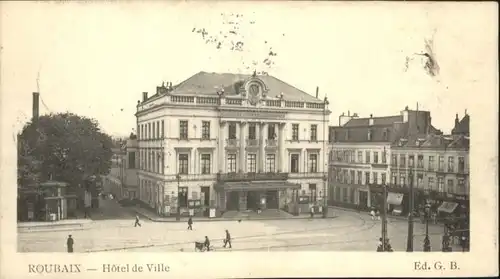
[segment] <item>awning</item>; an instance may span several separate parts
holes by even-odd
[[[446,212],[447,213],[451,213],[457,208],[458,204],[459,203],[451,202],[444,202],[439,206],[438,211]]]
[[[404,194],[400,193],[396,193],[390,192],[389,191],[387,199],[387,203],[393,205],[401,205],[403,198]]]
[[[287,182],[277,181],[270,181],[266,182],[262,181],[257,182],[229,182],[216,184],[214,187],[216,190],[231,191],[241,191],[264,190],[274,190],[295,189],[299,189],[301,188],[300,184],[296,184]]]

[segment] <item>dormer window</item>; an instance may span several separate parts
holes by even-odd
[[[383,137],[384,141],[387,141],[388,139],[388,130],[386,129],[384,129],[383,133]]]
[[[370,140],[371,142],[373,134],[371,133],[373,133],[371,129],[370,131],[369,129],[367,137],[369,142]]]

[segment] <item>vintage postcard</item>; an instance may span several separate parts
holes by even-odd
[[[1,82],[1,245],[0,272],[2,278],[166,278],[333,277],[461,277],[498,275],[498,42],[497,7],[496,3],[418,2],[112,1],[68,1],[10,2],[0,2]]]

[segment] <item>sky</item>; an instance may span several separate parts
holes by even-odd
[[[338,116],[344,112],[358,113],[360,117],[396,115],[407,106],[431,111],[433,125],[447,133],[453,128],[456,113],[463,117],[465,110],[472,116],[493,102],[487,98],[497,85],[497,14],[493,5],[475,3],[329,3],[289,2],[285,3],[179,2],[89,2],[85,1],[56,3],[26,2],[1,2],[1,87],[2,113],[12,118],[12,128],[18,131],[31,116],[32,92],[39,91],[41,95],[40,114],[69,111],[97,119],[103,130],[113,135],[128,135],[135,126],[135,107],[144,90],[154,95],[155,88],[164,81],[172,81],[175,85],[200,71],[214,72],[252,73],[254,69],[266,72],[312,95],[318,85],[320,98],[328,96],[331,112],[330,125],[338,125]],[[439,74],[431,78],[423,68],[423,57],[415,54],[425,52],[425,39],[433,39],[432,53],[439,66]],[[239,21],[237,35],[227,32],[236,24],[229,24],[237,13]],[[231,50],[231,40],[244,42],[241,50]],[[205,42],[210,35],[217,35],[222,44]],[[412,58],[405,72],[405,57]],[[208,31],[205,40],[197,30]],[[267,57],[271,63],[263,63]],[[271,51],[277,55],[269,57]]]

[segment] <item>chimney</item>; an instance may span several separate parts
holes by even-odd
[[[465,115],[468,115],[467,110],[466,108],[465,111]]]
[[[145,102],[148,98],[148,92],[143,92],[143,102]]]
[[[316,90],[316,98],[318,98],[319,91],[319,87],[317,85]]]
[[[369,122],[369,126],[372,126],[374,123],[373,114],[370,114]]]
[[[39,92],[33,92],[33,105],[32,112],[33,122],[34,122],[38,121],[39,115]]]
[[[348,110],[348,116],[350,116],[350,110]]]

